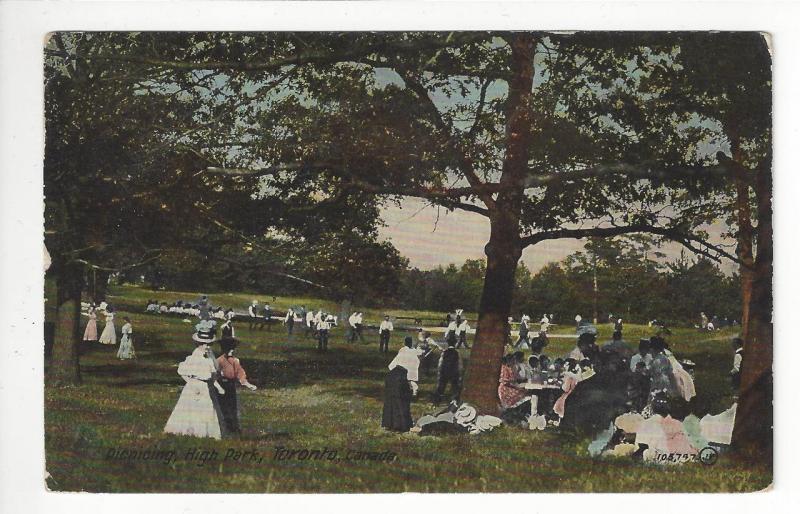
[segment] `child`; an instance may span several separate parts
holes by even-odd
[[[125,322],[121,329],[122,336],[121,339],[120,346],[117,353],[117,357],[122,360],[132,359],[136,357],[132,341],[132,327],[129,316],[123,318]]]

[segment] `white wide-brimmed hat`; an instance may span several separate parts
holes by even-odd
[[[212,343],[216,341],[215,334],[215,322],[211,320],[203,320],[195,325],[195,332],[192,337],[193,340],[198,343],[207,344]]]
[[[462,404],[454,414],[454,416],[456,423],[463,425],[469,424],[475,420],[477,416],[477,410],[472,406],[468,404]]]

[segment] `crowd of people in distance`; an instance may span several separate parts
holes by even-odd
[[[170,304],[166,302],[159,302],[155,300],[148,300],[146,305],[145,312],[156,314],[173,314],[200,318],[207,315],[212,318],[222,320],[234,318],[234,312],[232,308],[215,307],[210,305],[206,296],[204,296],[196,303],[179,300]]]
[[[704,312],[700,312],[700,324],[694,327],[702,330],[713,331],[722,329],[728,327],[733,327],[738,326],[739,322],[736,319],[730,320],[726,317],[721,318],[714,314],[710,319]]]
[[[283,322],[290,337],[295,333],[295,327],[303,326],[305,337],[317,340],[317,349],[320,351],[327,351],[330,333],[333,328],[338,325],[338,317],[321,309],[315,311],[304,306],[298,307],[290,307],[284,315]]]

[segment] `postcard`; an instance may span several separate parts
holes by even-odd
[[[51,491],[138,493],[753,492],[773,484],[773,392],[772,63],[770,35],[759,32],[482,31],[50,32],[43,43],[44,107],[44,416],[46,487]]]

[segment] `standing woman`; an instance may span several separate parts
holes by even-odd
[[[408,378],[408,371],[404,366],[398,365],[390,370],[385,380],[384,401],[381,426],[385,429],[400,432],[408,432],[413,425],[410,409],[410,406],[413,395],[413,391]]]
[[[83,341],[90,342],[94,342],[98,341],[97,321],[97,317],[96,310],[93,303],[90,307],[88,312],[89,320],[86,326],[83,337]]]
[[[410,409],[411,400],[417,393],[418,370],[422,350],[413,347],[413,341],[411,337],[405,337],[404,346],[399,350],[397,355],[389,365],[389,372],[385,379],[384,402],[381,426],[386,429],[399,432],[408,432],[413,425]]]
[[[132,341],[132,327],[129,317],[124,317],[125,323],[120,330],[122,334],[120,344],[117,355],[118,358],[123,360],[132,359],[136,357]]]
[[[216,380],[217,376],[216,362],[211,356],[209,345],[215,341],[214,327],[209,321],[202,321],[196,325],[196,333],[191,337],[196,345],[195,349],[178,367],[178,373],[186,383],[164,429],[165,433],[220,439],[225,432],[218,396],[225,391]]]
[[[104,329],[98,341],[102,344],[112,345],[116,344],[116,332],[114,324],[114,315],[113,308],[109,306],[105,313],[106,320]]]
[[[240,416],[237,392],[237,383],[251,390],[257,390],[256,386],[248,382],[245,371],[242,367],[238,358],[233,356],[235,349],[238,345],[238,340],[231,338],[222,338],[220,342],[222,353],[216,360],[219,369],[221,386],[225,392],[219,399],[220,407],[226,428],[230,433],[240,433]]]

